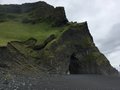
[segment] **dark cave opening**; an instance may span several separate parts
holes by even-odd
[[[73,53],[70,58],[69,71],[70,74],[79,74],[79,67],[78,60],[75,55],[74,53]]]

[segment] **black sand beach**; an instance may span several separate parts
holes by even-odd
[[[91,75],[63,75],[65,76],[61,75],[56,75],[52,76],[54,75],[50,76],[36,77],[25,76],[27,77],[23,76],[24,77],[20,76],[15,76],[11,78],[7,77],[9,78],[6,79],[2,77],[1,76],[0,86],[0,90],[120,90],[120,77],[108,76]]]

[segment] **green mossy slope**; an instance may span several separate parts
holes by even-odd
[[[27,23],[29,24],[24,24],[20,22],[12,21],[6,21],[8,22],[4,22],[0,23],[0,46],[6,45],[7,43],[8,42],[13,41],[17,41],[26,40],[31,37],[35,38],[39,41],[37,42],[41,42],[43,41],[49,36],[52,34],[58,35],[59,34],[67,27],[53,27],[50,25],[46,23],[31,24]]]

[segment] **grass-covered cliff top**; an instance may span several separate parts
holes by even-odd
[[[39,41],[37,42],[41,42],[43,41],[49,36],[52,34],[58,35],[59,34],[67,27],[53,27],[47,23],[43,23],[31,24],[27,23],[29,24],[20,23],[22,22],[10,21],[6,21],[8,22],[4,22],[0,23],[0,46],[3,46],[7,44],[7,42],[12,41],[17,41],[26,40],[30,38],[31,37],[35,38]]]
[[[44,2],[40,1],[41,2],[29,3],[28,3],[20,5],[0,5],[0,46],[3,46],[7,44],[7,42],[14,41],[16,41],[27,40],[27,39],[32,37],[37,39],[38,41],[38,43],[43,41],[52,34],[55,34],[57,36],[61,32],[67,27],[65,25],[68,21],[66,17],[65,12],[63,7],[56,7],[56,8]]]

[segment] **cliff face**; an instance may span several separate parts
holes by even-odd
[[[71,25],[68,30],[64,31],[59,38],[53,41],[44,48],[40,57],[42,61],[41,61],[42,63],[41,64],[46,66],[49,70],[51,67],[50,73],[60,73],[64,74],[68,72],[71,74],[100,74],[107,75],[116,74],[118,73],[110,64],[108,60],[98,49],[95,45],[93,41],[93,39],[89,32],[86,21],[85,23],[78,24],[74,25]]]
[[[43,43],[43,44],[36,46],[36,39],[30,38],[32,39],[26,40],[28,41],[20,42],[16,41],[8,43],[9,44],[5,47],[1,47],[0,50],[1,53],[0,58],[0,68],[8,69],[8,67],[11,72],[24,73],[30,71],[34,72],[33,71],[41,73],[61,74],[67,74],[68,72],[71,74],[93,74],[112,75],[117,75],[118,73],[110,64],[106,57],[101,53],[95,45],[93,41],[93,39],[89,32],[87,25],[86,21],[85,23],[82,23],[74,25],[70,25],[70,27],[66,30],[58,37],[57,36],[56,40],[54,35],[52,35],[46,39]]]
[[[67,21],[63,7],[59,7],[55,8],[43,2],[37,2],[39,3],[26,4],[20,5],[22,6],[14,6],[19,7],[20,12],[19,10],[17,13],[29,13],[27,14],[28,16],[27,17],[34,19],[38,24],[37,20],[44,22],[48,21],[52,23],[54,22],[55,23],[51,25],[59,26],[59,27],[64,25],[68,28],[66,30],[62,31],[60,35],[55,35],[53,34],[49,36],[46,40],[42,42],[38,45],[36,39],[32,38],[22,42],[18,41],[13,41],[9,42],[7,46],[1,47],[0,48],[0,68],[4,71],[8,71],[12,73],[22,73],[24,74],[30,72],[28,73],[33,73],[60,74],[69,74],[67,73],[74,74],[92,74],[113,75],[117,75],[118,71],[111,66],[108,60],[98,49],[95,45],[93,41],[93,39],[89,31],[87,24],[87,22],[81,23],[70,23],[66,26]],[[24,8],[26,9],[20,9],[22,8],[20,7]],[[40,10],[41,12],[38,11]]]
[[[39,1],[41,2],[31,3],[27,3],[20,5],[0,5],[0,19],[3,19],[3,21],[9,19],[18,18],[20,18],[15,16],[18,15],[19,15],[22,20],[20,20],[24,23],[31,23],[33,24],[41,22],[46,22],[51,24],[51,22],[53,26],[61,26],[67,23],[68,21],[66,17],[65,12],[63,7],[58,7],[54,8],[54,7],[50,5],[45,2]]]

